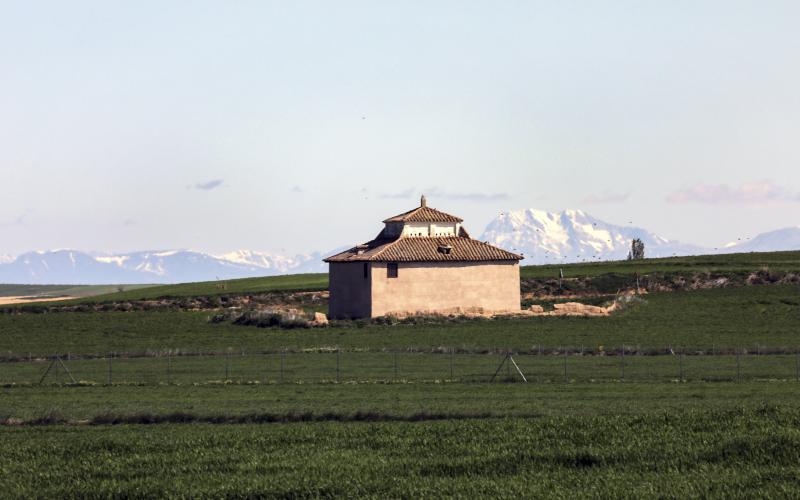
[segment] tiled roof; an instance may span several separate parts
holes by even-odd
[[[426,206],[421,206],[414,209],[382,221],[385,223],[394,222],[463,222],[463,219]]]
[[[363,261],[394,262],[471,261],[495,261],[522,260],[522,256],[467,237],[457,237],[402,237],[394,239],[379,238],[341,253],[327,258],[325,262],[358,262]]]

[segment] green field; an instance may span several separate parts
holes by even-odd
[[[214,311],[58,312],[7,308],[0,315],[0,422],[4,453],[0,458],[0,488],[9,497],[203,496],[258,497],[540,496],[545,497],[796,497],[800,480],[800,285],[757,285],[645,294],[644,300],[606,318],[426,319],[416,324],[335,323],[326,328],[302,329],[260,328],[209,321]],[[566,278],[594,277],[613,286],[639,275],[749,274],[765,266],[776,272],[800,271],[800,252],[681,258],[563,266]],[[84,299],[93,302],[325,289],[324,274],[251,279],[155,287]],[[522,268],[523,279],[555,279],[557,266]],[[529,380],[527,384],[507,365],[489,382],[507,349]],[[58,365],[38,384],[56,354],[61,356],[77,384]]]
[[[557,278],[561,268],[566,278],[599,276],[605,274],[619,274],[632,275],[636,273],[643,275],[651,273],[747,273],[756,271],[762,268],[783,272],[800,270],[800,251],[788,251],[786,252],[751,253],[661,258],[632,261],[612,261],[555,265],[525,266],[521,268],[521,278]]]
[[[267,351],[336,348],[351,350],[417,349],[429,351],[444,347],[466,352],[480,352],[512,349],[522,352],[538,351],[538,346],[583,348],[592,351],[617,348],[623,344],[658,350],[682,347],[707,350],[744,348],[756,351],[756,344],[793,352],[800,344],[800,288],[796,284],[702,290],[648,295],[645,302],[606,318],[562,318],[548,317],[494,320],[468,320],[416,325],[348,325],[328,328],[287,330],[276,328],[268,329],[209,322],[210,312],[138,312],[19,314],[0,314],[0,356],[42,356],[60,353],[103,355],[110,352],[137,353],[176,350],[183,352],[226,352],[230,349],[251,353]]]
[[[82,427],[64,426],[7,427],[0,430],[5,451],[0,458],[0,481],[5,495],[16,497],[196,496],[233,497],[352,497],[483,496],[610,497],[641,498],[703,496],[738,498],[795,496],[799,476],[800,436],[797,411],[767,406],[755,409],[691,411],[646,415],[563,415],[556,417],[484,419],[459,419],[413,422],[324,422],[252,425],[198,424],[127,425]]]

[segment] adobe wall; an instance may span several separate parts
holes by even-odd
[[[371,312],[370,279],[363,276],[363,262],[341,263],[330,262],[329,267],[329,288],[330,292],[328,317],[339,319],[370,317]]]
[[[498,261],[493,262],[482,262],[398,263],[398,278],[387,278],[387,264],[383,262],[372,263],[371,270],[372,292],[371,313],[373,317],[386,315],[390,313],[403,314],[421,312],[434,312],[451,313],[460,311],[465,312],[478,309],[488,312],[520,311],[520,278],[518,261]]]

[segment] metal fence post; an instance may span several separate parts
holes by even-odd
[[[339,383],[340,381],[340,350],[337,346],[336,355],[336,382]]]

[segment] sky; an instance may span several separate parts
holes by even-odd
[[[461,216],[474,236],[499,213],[515,209],[582,209],[608,222],[640,226],[668,238],[709,247],[800,222],[800,2],[792,1],[419,1],[309,2],[97,1],[47,2],[3,1],[0,19],[0,254],[59,248],[112,252],[152,249],[187,248],[217,253],[243,248],[284,253],[323,251],[371,239],[385,218],[415,207],[425,192],[429,205]]]

